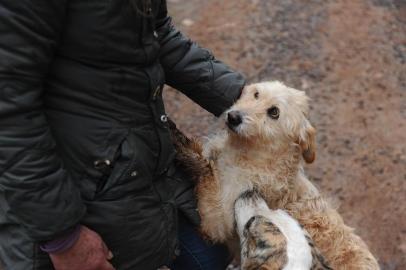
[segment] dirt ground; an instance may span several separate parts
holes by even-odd
[[[308,174],[324,193],[336,202],[344,218],[369,245],[384,270],[406,269],[406,50],[406,0],[400,0],[232,0],[168,0],[170,11],[175,19],[176,24],[194,40],[213,51],[217,57],[244,74],[250,82],[276,79],[281,80],[292,86],[306,91],[312,100],[311,119],[317,129],[318,157],[315,163],[307,168]],[[168,113],[187,134],[198,136],[203,136],[222,126],[215,118],[172,89],[165,92]]]

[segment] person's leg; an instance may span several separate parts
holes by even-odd
[[[179,241],[180,255],[178,256],[170,267],[171,270],[225,270],[231,259],[226,247],[221,245],[212,245],[204,241],[200,236],[196,228],[186,219],[180,213],[179,222]]]

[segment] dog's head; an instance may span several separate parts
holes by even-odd
[[[308,98],[304,92],[285,86],[282,82],[266,82],[253,84],[245,87],[239,100],[225,113],[226,119],[226,123],[233,137],[256,143],[263,143],[270,144],[277,147],[286,145],[288,143],[295,143],[300,146],[304,160],[309,163],[313,162],[315,158],[315,130],[312,126],[307,118],[308,114]]]

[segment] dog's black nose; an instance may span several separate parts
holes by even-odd
[[[232,127],[236,127],[242,123],[242,119],[241,114],[239,111],[230,111],[227,116],[227,120],[228,124]]]

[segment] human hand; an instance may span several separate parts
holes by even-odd
[[[49,255],[54,266],[55,270],[70,270],[74,269],[89,270],[116,270],[109,262],[113,257],[111,252],[98,234],[85,226],[82,226],[79,238],[73,246],[64,252],[58,253],[51,253]]]

